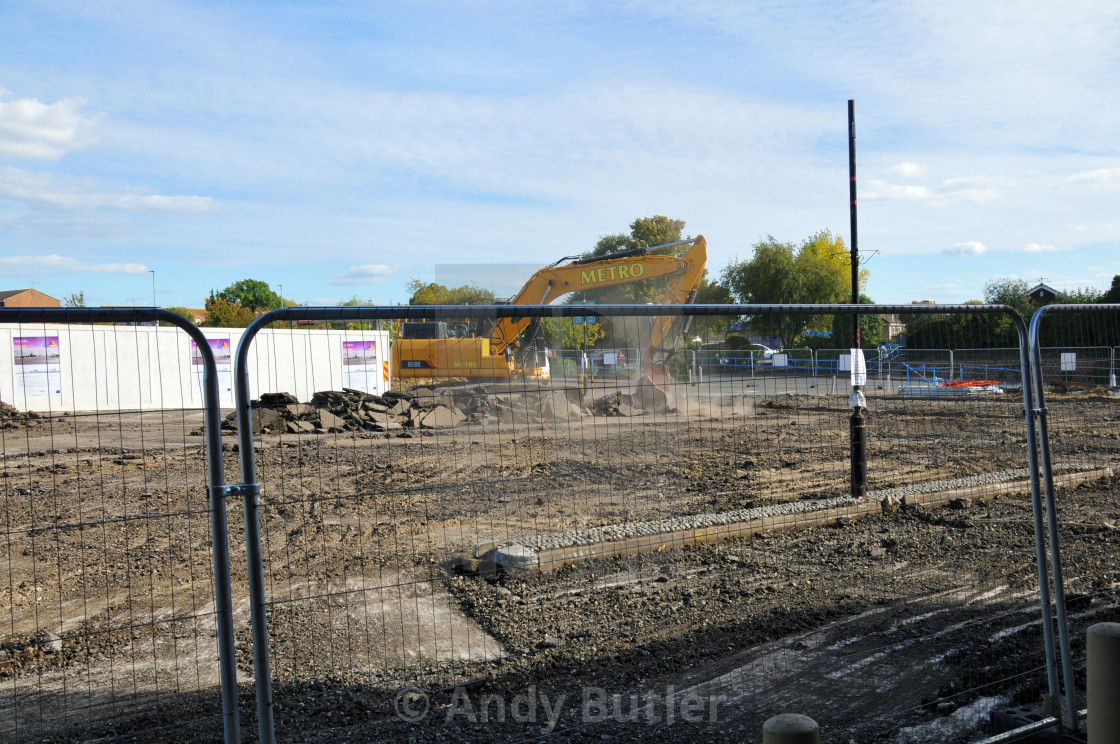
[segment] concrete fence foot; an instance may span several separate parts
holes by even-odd
[[[768,719],[763,726],[763,744],[819,744],[820,740],[819,727],[815,721],[807,716],[799,714],[782,714]]]
[[[1089,626],[1087,634],[1087,744],[1110,744],[1117,741],[1120,730],[1120,663],[1120,623],[1106,622]]]

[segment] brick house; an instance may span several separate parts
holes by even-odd
[[[0,291],[0,307],[46,308],[56,308],[61,307],[61,301],[30,287],[30,289]]]
[[[1058,291],[1043,283],[1040,283],[1030,290],[1028,294],[1032,302],[1036,307],[1040,307],[1051,304],[1055,301]]]

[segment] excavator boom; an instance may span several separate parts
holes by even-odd
[[[547,267],[536,272],[510,301],[511,305],[545,305],[570,292],[608,287],[648,279],[667,279],[666,288],[661,298],[661,304],[684,304],[692,301],[702,278],[706,262],[706,241],[701,235],[693,239],[647,248],[638,248],[592,259],[577,259]],[[468,338],[428,337],[399,338],[393,345],[393,367],[397,377],[504,377],[521,373],[510,360],[518,339],[533,320],[527,317],[498,319],[489,335]],[[652,324],[650,346],[660,350],[672,331],[676,317],[659,315]],[[680,256],[649,254],[651,250],[690,243],[690,249]]]
[[[690,302],[699,286],[706,265],[706,242],[702,235],[694,239],[646,249],[636,249],[595,259],[576,260],[564,265],[547,267],[535,273],[509,304],[548,304],[562,295],[577,291],[613,286],[641,280],[668,277],[667,287],[662,297],[662,303],[679,304]],[[530,318],[502,318],[490,334],[491,353],[502,353],[511,346],[530,323]],[[654,325],[654,338],[651,345],[661,347],[675,318],[659,317]],[[691,248],[681,256],[649,255],[648,250],[691,242]]]

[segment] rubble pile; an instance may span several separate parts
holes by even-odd
[[[672,398],[668,392],[654,384],[650,377],[642,377],[636,388],[628,392],[617,391],[594,400],[592,404],[592,409],[596,415],[611,416],[633,416],[648,413],[667,413],[675,410]]]
[[[649,412],[672,411],[667,394],[650,384],[640,384],[633,392],[614,392],[595,399],[587,398],[578,389],[544,389],[510,392],[495,391],[482,385],[445,388],[418,387],[403,391],[389,391],[380,395],[349,389],[316,392],[309,403],[303,403],[289,393],[267,393],[252,402],[251,419],[254,434],[352,432],[356,431],[397,432],[404,436],[417,429],[449,429],[468,424],[565,424],[591,416],[634,416]],[[225,417],[223,429],[236,429],[236,414]]]
[[[11,429],[28,426],[32,426],[47,422],[51,418],[51,414],[32,411],[22,412],[10,404],[0,401],[0,429]],[[66,416],[68,412],[61,412],[60,416]]]

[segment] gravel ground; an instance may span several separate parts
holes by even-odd
[[[847,415],[843,398],[780,395],[733,399],[672,414],[412,433],[264,436],[259,459],[277,723],[281,741],[690,741],[756,740],[764,718],[790,709],[814,716],[833,741],[968,741],[987,707],[1002,702],[1035,703],[1044,689],[1029,495],[1012,493],[940,508],[908,508],[847,524],[584,563],[541,574],[461,575],[453,562],[478,542],[536,535],[583,539],[615,526],[764,510],[799,510],[845,500]],[[217,732],[211,554],[197,413],[39,419],[3,429],[6,578],[0,588],[0,731],[11,741],[69,741],[103,737],[211,741]],[[971,487],[1010,477],[1027,462],[1021,401],[1005,395],[991,400],[870,400],[870,487],[875,490]],[[1076,644],[1088,623],[1117,617],[1119,488],[1112,476],[1061,492],[1061,525]],[[1114,399],[1052,398],[1054,460],[1067,469],[1117,466],[1120,412]],[[246,684],[253,673],[239,509],[229,511],[239,670]],[[242,722],[252,740],[253,706],[247,685],[242,692]],[[238,481],[232,440],[225,455],[228,482]],[[157,728],[188,720],[169,733]]]

